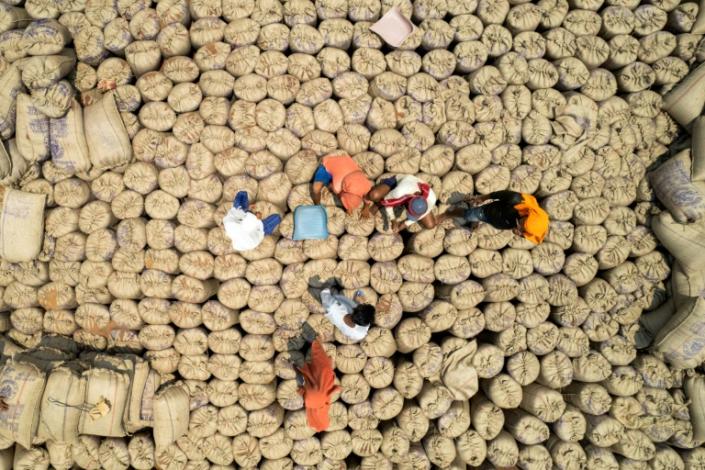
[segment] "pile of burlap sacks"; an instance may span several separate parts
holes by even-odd
[[[2,345],[5,353],[14,352],[10,360],[4,354],[0,378],[3,408],[7,414],[0,424],[0,437],[3,449],[0,453],[3,468],[43,468],[50,462],[54,468],[70,468],[75,464],[82,468],[147,468],[154,467],[154,442],[161,446],[168,445],[188,431],[189,417],[189,392],[182,383],[161,384],[161,378],[141,357],[129,354],[104,354],[96,352],[80,352],[77,344],[60,336],[45,336],[40,346],[27,350],[16,349],[11,343]],[[135,434],[150,426],[155,428],[148,434]],[[45,442],[46,449],[32,446],[38,441]],[[121,438],[129,434],[133,436],[129,444]]]
[[[170,396],[174,379],[189,392],[172,398],[175,412],[191,411],[188,426],[163,424],[170,432],[136,434],[111,400],[109,435],[90,428],[105,402],[87,392],[75,400],[73,433],[56,440],[42,431],[42,406],[34,405],[20,435],[3,432],[1,468],[216,468],[499,468],[705,468],[705,382],[694,369],[703,361],[703,308],[696,274],[705,271],[697,240],[701,231],[691,215],[681,197],[657,203],[648,175],[680,131],[663,106],[681,123],[700,114],[705,95],[684,77],[705,58],[705,7],[688,1],[542,0],[537,3],[501,0],[197,0],[29,0],[0,2],[0,178],[1,331],[16,345],[3,348],[4,356],[39,347],[47,335],[69,335],[81,348],[107,352],[117,372],[66,371],[75,360],[48,371],[30,368],[20,356],[6,362],[2,375],[28,383],[33,404],[58,391],[52,380],[85,380],[86,391],[108,375],[132,396],[139,359],[115,355],[128,349],[142,356],[156,375],[153,394]],[[391,174],[416,174],[434,187],[441,212],[464,196],[508,189],[537,194],[551,217],[550,233],[539,247],[485,225],[471,232],[451,224],[402,236],[391,233],[388,221],[346,215],[329,193],[324,195],[330,238],[322,241],[292,241],[292,209],[311,202],[307,185],[322,155],[347,151],[375,181]],[[318,332],[333,360],[342,392],[334,396],[329,430],[318,435],[308,427],[291,362],[298,358],[304,320]],[[348,296],[360,288],[371,302],[388,299],[364,342],[352,345],[326,320],[312,290],[334,276]],[[234,253],[221,222],[239,190],[246,190],[260,213],[284,216],[279,230],[251,252]],[[395,5],[419,27],[397,50],[387,46],[368,27]],[[678,262],[671,280],[672,259],[651,231],[652,222],[688,233],[660,238]],[[26,402],[0,390],[8,405],[0,415],[16,417]],[[158,427],[148,399],[139,405],[141,425]],[[680,272],[686,277],[690,291],[672,289]],[[669,323],[676,304],[683,322]],[[668,174],[659,179],[665,187],[678,178]],[[655,338],[652,352],[636,350]]]

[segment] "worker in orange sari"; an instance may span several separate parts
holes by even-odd
[[[331,359],[327,355],[318,339],[315,339],[311,346],[311,360],[302,367],[298,369],[297,380],[300,386],[299,392],[304,398],[308,425],[318,432],[326,431],[330,425],[329,411],[331,404],[331,396],[342,389],[334,383],[336,378],[333,369]]]
[[[495,192],[482,196],[477,196],[465,198],[469,205],[468,209],[456,208],[448,210],[444,216],[462,218],[466,224],[475,224],[479,222],[485,222],[500,230],[511,229],[516,235],[521,236],[538,245],[542,242],[549,229],[549,216],[539,205],[535,197],[531,195],[512,191],[504,190]]]
[[[367,195],[372,188],[373,184],[352,158],[348,155],[329,155],[323,158],[313,177],[312,192],[311,196],[314,204],[320,204],[321,195],[323,187],[327,186],[332,192],[338,196],[348,214],[352,213],[363,205],[369,205],[373,203],[367,199]]]

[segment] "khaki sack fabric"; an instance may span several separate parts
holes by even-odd
[[[676,312],[659,332],[654,341],[653,351],[674,367],[680,369],[691,368],[700,364],[705,358],[705,298],[698,297],[691,299],[680,308]]]
[[[686,379],[684,386],[685,393],[690,403],[688,407],[693,428],[693,436],[695,441],[700,443],[705,442],[705,377],[701,375],[696,375]]]
[[[38,438],[62,442],[70,442],[78,437],[78,429],[81,412],[85,397],[86,381],[80,374],[68,367],[59,367],[51,372],[47,380],[47,385],[41,403],[41,412],[38,433]]]
[[[27,94],[20,93],[17,98],[16,131],[15,129],[17,147],[22,156],[28,161],[42,161],[50,156],[49,135],[49,118],[36,108]]]
[[[652,229],[659,240],[668,251],[675,257],[685,273],[688,275],[705,271],[705,257],[701,256],[705,245],[705,224],[702,220],[694,223],[686,224],[678,224],[668,212],[662,212],[656,217],[652,219]]]
[[[664,97],[664,104],[663,109],[669,113],[680,125],[687,127],[701,113],[705,104],[705,87],[701,86],[705,78],[705,65],[700,65],[689,74]]]
[[[140,429],[151,425],[151,421],[144,418],[142,414],[142,409],[145,399],[153,398],[156,385],[152,374],[148,362],[140,360],[136,360],[134,367],[134,371],[129,401],[125,410],[126,414],[125,427],[127,432],[133,433]]]
[[[0,187],[0,256],[7,262],[23,262],[35,259],[41,250],[43,237],[44,221],[44,210],[47,197],[43,194],[36,194]]]
[[[441,379],[443,383],[450,392],[455,400],[468,400],[478,392],[478,375],[472,363],[472,359],[477,349],[477,345],[474,340],[461,348],[451,352],[444,357],[441,372]]]
[[[166,447],[188,432],[189,420],[189,394],[184,385],[175,385],[166,388],[159,392],[155,398],[153,404],[154,422],[154,439],[157,447]]]
[[[69,110],[63,117],[50,120],[49,135],[50,133],[50,145],[52,161],[56,167],[71,174],[87,171],[90,167],[89,151],[84,130],[84,123],[83,110],[80,104],[75,100],[73,100]]]
[[[116,105],[113,93],[107,93],[102,100],[84,109],[84,127],[90,160],[94,167],[98,169],[105,169],[117,167],[129,162],[132,157],[132,146],[126,129]]]
[[[0,75],[0,137],[4,139],[9,139],[15,133],[16,115],[16,97],[18,93],[24,89],[21,79],[21,73],[19,69],[16,65],[12,65]]]
[[[8,409],[0,411],[0,437],[14,441],[26,448],[30,448],[38,427],[40,403],[46,382],[46,376],[41,370],[32,364],[9,361],[0,372],[0,384],[3,394],[3,400]]]
[[[129,395],[129,376],[123,373],[105,369],[91,369],[83,373],[86,380],[86,391],[85,400],[79,424],[79,434],[88,434],[107,437],[123,437],[126,433],[122,422]]]
[[[650,175],[650,181],[657,197],[671,213],[674,219],[681,223],[697,221],[705,214],[705,198],[696,186],[691,183],[689,167],[691,150],[686,149],[667,161]]]
[[[701,116],[696,118],[692,126],[691,153],[691,178],[693,182],[698,182],[705,181],[705,116]],[[705,20],[705,12],[703,12],[703,17]]]
[[[699,3],[700,7],[694,23],[691,28],[691,34],[696,34],[700,35],[705,33],[705,5],[701,0]]]

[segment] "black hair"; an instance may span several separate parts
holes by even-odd
[[[365,326],[370,326],[374,318],[375,309],[372,305],[368,304],[360,304],[356,306],[351,315],[351,319],[356,325]]]

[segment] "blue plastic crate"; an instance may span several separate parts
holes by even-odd
[[[317,205],[310,205],[306,206],[300,206],[295,209],[294,214],[294,227],[293,240],[318,240],[327,239],[329,234],[327,227],[327,213],[323,206]]]

